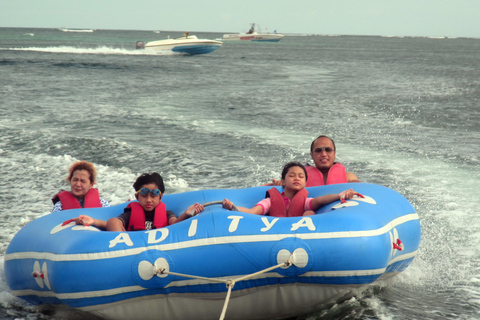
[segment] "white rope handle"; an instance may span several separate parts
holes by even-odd
[[[214,201],[208,202],[203,204],[204,207],[217,204],[221,204],[224,202],[220,200],[221,201]],[[195,209],[194,209],[188,214],[191,216],[193,216],[195,213]],[[237,207],[234,204],[232,210],[235,211],[239,211]]]
[[[283,266],[288,267],[292,265],[292,261],[288,258],[286,261],[275,266],[270,267],[265,269],[245,276],[238,278],[235,280],[231,280],[227,282],[227,287],[228,289],[227,294],[223,308],[219,320],[223,320],[225,316],[229,301],[230,300],[231,292],[236,282],[251,278],[257,275],[265,273]]]
[[[174,275],[182,277],[198,279],[203,280],[211,281],[213,282],[226,283],[227,280],[223,280],[218,278],[210,278],[192,275],[185,274],[167,271],[163,268],[158,268],[160,269],[156,269],[154,273],[157,274],[161,274]]]
[[[228,289],[227,294],[223,308],[219,319],[223,320],[225,316],[229,301],[231,296],[231,292],[236,282],[245,280],[264,273],[271,271],[280,267],[290,267],[293,263],[291,259],[287,259],[282,263],[276,265],[259,271],[251,274],[245,275],[236,279],[228,279],[226,280],[218,278],[210,278],[192,275],[184,274],[173,272],[167,271],[163,268],[156,269],[154,273],[157,274],[162,274],[173,275],[190,278],[205,280],[214,282],[225,283]],[[216,201],[215,205],[219,202],[222,203],[222,201]]]
[[[225,318],[226,312],[230,298],[231,294],[231,292],[235,284],[235,282],[230,282],[232,283],[227,283],[227,287],[228,289],[226,297],[219,320],[223,320]]]

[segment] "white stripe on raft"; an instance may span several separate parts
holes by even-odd
[[[108,296],[130,292],[146,290],[146,288],[139,286],[129,286],[120,288],[87,292],[56,294],[51,291],[21,290],[15,290],[11,292],[18,296],[35,295],[45,297],[56,297],[60,299],[77,299]],[[386,271],[386,267],[381,269],[363,270],[332,271],[312,272],[308,272],[300,277],[337,277],[360,276],[365,276],[382,274]],[[165,288],[207,284],[212,283],[205,280],[192,279],[175,281],[165,286]],[[404,260],[407,260],[414,257],[419,252],[417,251],[402,255],[390,261],[388,265]],[[283,278],[284,276],[274,273],[267,273],[251,278],[253,279],[276,278]],[[229,277],[221,277],[215,278],[225,280],[239,277],[243,275],[233,275]]]
[[[359,231],[351,231],[316,233],[280,234],[217,237],[184,241],[171,244],[164,244],[114,251],[98,253],[80,254],[59,254],[32,252],[21,252],[6,254],[4,260],[7,261],[15,259],[44,259],[54,261],[73,261],[98,260],[124,257],[138,254],[148,250],[155,249],[163,251],[167,251],[175,249],[180,249],[191,248],[210,245],[215,245],[231,243],[244,243],[276,241],[287,238],[297,238],[305,240],[346,238],[371,237],[381,235],[387,233],[397,226],[412,220],[419,220],[418,213],[412,213],[397,218],[380,228],[375,230]]]

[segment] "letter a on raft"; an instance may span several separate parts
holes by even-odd
[[[299,229],[301,227],[306,227],[311,231],[315,231],[316,229],[311,218],[305,217],[298,222],[293,224],[292,225],[291,231],[295,231]]]
[[[120,233],[117,237],[109,242],[110,243],[109,248],[111,248],[117,245],[117,244],[124,243],[128,246],[133,246],[133,243],[130,237],[129,237],[128,233]]]

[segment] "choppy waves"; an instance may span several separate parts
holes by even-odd
[[[133,50],[103,46],[100,46],[95,48],[64,46],[54,46],[50,47],[30,47],[24,48],[20,47],[12,48],[5,49],[5,48],[0,49],[0,50],[21,51],[43,52],[50,53],[83,54],[111,55],[175,55],[179,55],[179,53],[168,51],[151,52],[147,52],[143,50]]]

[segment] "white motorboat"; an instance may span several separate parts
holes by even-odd
[[[223,42],[215,40],[205,39],[199,39],[194,35],[188,35],[187,31],[184,36],[177,38],[168,39],[153,41],[145,43],[138,41],[136,45],[136,49],[143,49],[147,51],[154,52],[159,51],[169,50],[173,52],[182,53],[192,55],[204,54],[212,52],[216,50],[222,46]]]
[[[258,33],[258,29],[260,29],[256,23],[252,23],[250,28],[247,33],[230,34],[224,34],[222,40],[226,40],[247,41],[258,41],[273,42],[277,42],[284,38],[284,34],[277,34],[275,30],[274,33]],[[257,29],[255,27],[256,25]]]

